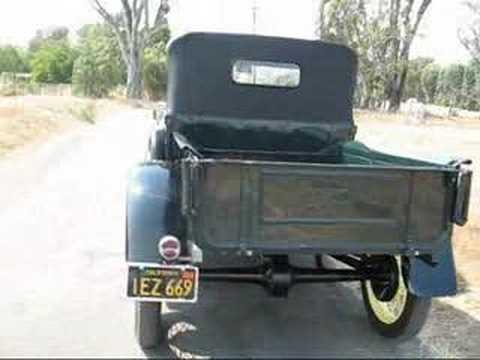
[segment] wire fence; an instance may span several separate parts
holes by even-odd
[[[17,96],[32,95],[55,96],[72,96],[72,84],[58,84],[36,83],[31,80],[31,74],[26,74],[0,73],[0,96]]]

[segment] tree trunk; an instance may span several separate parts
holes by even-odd
[[[400,69],[394,75],[389,86],[389,90],[388,99],[389,102],[388,111],[395,112],[400,109],[401,102],[408,72],[408,51],[407,51],[401,55],[400,63],[402,64]]]
[[[134,52],[130,58],[128,63],[127,85],[127,99],[143,99],[143,89],[142,66],[142,57],[138,52]]]
[[[141,99],[143,95],[143,53],[147,42],[151,37],[156,27],[168,25],[166,15],[169,11],[168,0],[162,0],[158,7],[153,26],[150,26],[150,4],[148,0],[134,0],[131,2],[128,0],[121,0],[123,10],[121,13],[122,21],[118,21],[116,17],[107,11],[103,5],[101,0],[92,0],[93,7],[99,14],[114,30],[121,52],[123,60],[127,68],[127,98],[132,99]]]
[[[128,68],[127,85],[127,98],[132,99],[142,99],[143,95],[143,84],[141,72],[139,64],[129,64]]]
[[[403,74],[401,77],[398,81],[395,81],[395,83],[392,89],[389,100],[388,111],[392,112],[396,112],[400,109],[404,86],[403,84],[405,83]]]
[[[403,26],[405,33],[402,46],[400,47],[395,46],[394,52],[400,50],[399,56],[395,60],[399,68],[395,72],[387,89],[387,93],[389,102],[389,111],[397,111],[400,107],[404,88],[408,72],[410,48],[415,37],[422,19],[432,0],[423,0],[420,4],[414,21],[411,23],[411,13],[413,9],[414,0],[409,0],[403,12]],[[393,21],[391,24],[394,25]]]

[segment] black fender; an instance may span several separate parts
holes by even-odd
[[[178,188],[178,173],[163,162],[151,162],[139,165],[132,170],[129,177],[127,193],[126,246],[126,261],[131,262],[151,262],[156,263],[162,261],[158,252],[158,242],[164,235],[174,235],[180,239],[184,237],[180,202]]]
[[[440,252],[430,262],[420,257],[415,257],[410,260],[408,272],[408,285],[410,292],[420,297],[435,297],[452,296],[457,293],[457,288],[456,271],[451,241],[447,241]]]

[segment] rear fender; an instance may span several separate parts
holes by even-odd
[[[158,252],[158,242],[164,235],[173,235],[182,240],[182,219],[180,211],[179,198],[177,190],[176,171],[167,167],[166,163],[160,162],[152,162],[139,165],[132,170],[129,178],[127,194],[126,258],[128,262],[157,262],[162,261]]]
[[[435,297],[452,296],[457,293],[457,287],[456,272],[451,242],[447,241],[438,255],[433,258],[433,262],[426,261],[420,257],[416,257],[410,260],[408,275],[408,284],[410,292],[420,297]]]

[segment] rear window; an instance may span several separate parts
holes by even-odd
[[[243,60],[238,60],[234,62],[232,72],[232,78],[235,83],[245,85],[261,86],[287,88],[296,88],[300,85],[301,73],[300,67],[296,64],[290,63],[274,62]]]

